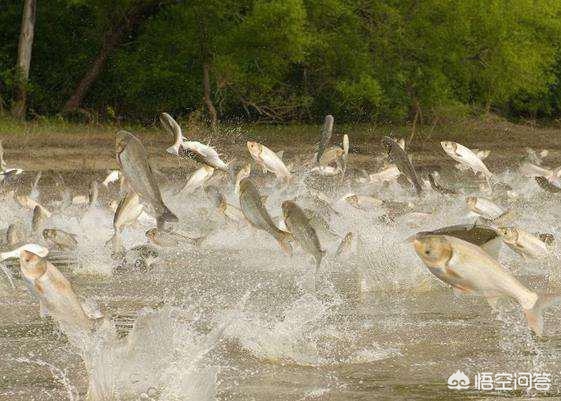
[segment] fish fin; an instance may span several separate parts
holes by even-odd
[[[284,155],[284,150],[279,150],[281,151],[276,152],[276,154],[279,158],[280,159],[282,160]]]
[[[290,233],[283,231],[276,238],[279,245],[284,252],[290,256],[292,256],[293,252],[293,249],[291,244],[292,236]]]
[[[525,316],[527,320],[529,328],[539,337],[543,336],[544,323],[543,322],[543,311],[547,308],[561,302],[561,295],[555,294],[538,294],[538,298],[531,309],[524,309]]]

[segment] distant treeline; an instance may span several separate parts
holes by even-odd
[[[539,0],[137,0],[38,0],[29,79],[25,85],[27,92],[27,115],[79,114],[111,119],[150,121],[162,110],[182,117],[196,110],[219,120],[321,121],[324,115],[331,112],[338,121],[408,121],[491,110],[508,117],[533,118],[556,118],[561,108],[561,1]],[[17,63],[24,2],[29,0],[1,0],[0,5],[0,103],[4,113],[9,113],[22,81]]]

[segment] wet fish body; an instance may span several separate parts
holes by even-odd
[[[517,253],[521,255],[525,258],[540,258],[544,257],[549,253],[546,244],[537,237],[521,229],[514,227],[499,227],[498,232],[502,238],[505,244]]]
[[[291,179],[291,174],[290,172],[280,157],[274,152],[265,146],[256,142],[247,141],[247,147],[250,154],[257,164],[261,166],[266,171],[273,173],[278,179],[286,182]]]
[[[326,115],[323,126],[321,130],[320,137],[320,141],[318,146],[318,150],[316,160],[319,164],[321,158],[331,139],[333,128],[334,123],[334,119],[332,115]]]
[[[395,164],[401,173],[405,175],[412,184],[418,196],[422,193],[423,189],[421,182],[412,163],[404,149],[394,140],[386,136],[382,140],[382,144],[387,150],[390,162]]]
[[[148,161],[146,152],[140,140],[133,135],[125,131],[118,131],[116,141],[117,159],[121,167],[121,171],[127,182],[133,191],[137,193],[140,198],[151,205],[158,217],[158,222],[177,222],[178,219],[163,202],[161,194],[150,165]]]
[[[77,235],[58,229],[44,229],[42,233],[44,239],[48,240],[52,242],[59,247],[66,250],[74,250],[78,247]]]

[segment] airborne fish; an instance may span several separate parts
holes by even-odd
[[[321,128],[320,141],[318,147],[318,153],[317,151],[316,161],[319,163],[322,156],[330,141],[332,134],[334,122],[334,119],[332,115],[326,115],[322,129]]]
[[[165,247],[172,248],[179,247],[187,243],[192,245],[199,246],[204,239],[204,237],[192,238],[182,234],[172,231],[164,230],[156,228],[152,228],[145,233],[146,236],[152,243],[161,247]]]
[[[417,195],[421,194],[423,190],[420,180],[410,159],[405,151],[396,141],[387,136],[382,139],[382,144],[387,150],[390,162],[395,164],[401,173],[405,175],[415,188]]]
[[[508,272],[495,260],[479,247],[470,243],[457,238],[444,235],[428,235],[415,239],[414,243],[415,251],[431,272],[442,281],[452,286],[456,292],[484,296],[493,308],[500,297],[509,297],[515,299],[523,308],[529,327],[539,336],[543,336],[543,310],[553,303],[558,301],[559,297],[550,294],[544,295],[539,295],[527,288]]]
[[[212,147],[196,141],[183,141],[182,148],[187,151],[187,154],[195,160],[206,165],[218,170],[229,172],[229,168],[228,164],[221,160],[219,155],[217,151]]]
[[[93,327],[93,321],[86,315],[78,298],[74,292],[70,283],[60,271],[53,265],[36,254],[23,249],[20,254],[20,265],[23,276],[30,283],[35,294],[40,300],[41,309],[46,309],[50,315],[63,325],[64,328],[72,332],[81,331],[89,332]]]
[[[471,168],[474,173],[480,173],[487,179],[488,183],[491,176],[492,178],[492,173],[488,169],[481,159],[470,149],[458,143],[450,141],[442,141],[441,145],[445,152],[453,159],[462,164],[464,164]]]
[[[512,250],[521,255],[526,259],[527,257],[534,258],[540,258],[546,256],[548,252],[545,242],[533,235],[521,229],[513,227],[501,227],[497,230],[503,240]]]
[[[248,151],[257,164],[258,164],[266,171],[270,171],[280,180],[287,182],[291,179],[291,174],[287,167],[279,156],[271,150],[265,146],[256,142],[248,141],[247,144]]]
[[[247,163],[238,171],[236,175],[235,188],[234,190],[235,194],[239,196],[240,184],[241,180],[245,178],[250,176],[251,172],[251,164]]]
[[[43,208],[39,205],[36,205],[33,211],[32,219],[32,223],[31,227],[33,232],[36,232],[41,229],[42,226],[47,219],[48,217]]]
[[[58,229],[44,229],[42,233],[44,239],[48,240],[52,242],[60,248],[67,250],[72,250],[76,249],[78,245],[77,236],[74,234]]]
[[[466,198],[466,202],[469,209],[473,212],[487,219],[491,220],[495,220],[507,214],[507,212],[490,200],[486,198],[480,197],[470,196]]]
[[[264,206],[259,192],[253,183],[250,178],[244,178],[240,184],[240,197],[239,199],[242,212],[245,217],[254,227],[267,232],[275,238],[283,251],[290,255],[292,254],[292,248],[289,241],[291,238],[290,234],[279,229],[274,223]]]
[[[135,192],[131,191],[122,198],[118,205],[114,215],[113,222],[114,234],[106,243],[106,245],[110,244],[112,248],[112,254],[116,256],[124,254],[125,251],[121,236],[121,233],[125,226],[129,225],[135,222],[142,213],[144,208],[140,201],[139,197]]]
[[[148,161],[146,152],[140,140],[133,135],[125,131],[118,131],[116,141],[117,159],[121,167],[121,171],[131,189],[135,191],[142,200],[150,204],[153,208],[157,215],[158,224],[162,224],[165,222],[177,222],[178,218],[172,213],[164,203],[152,170]]]
[[[322,249],[316,232],[310,224],[308,219],[302,209],[295,203],[291,201],[284,201],[282,204],[282,209],[285,222],[287,228],[294,238],[299,244],[303,250],[314,257],[316,264],[316,274],[320,267],[322,259],[326,252]]]
[[[174,136],[174,144],[165,150],[171,154],[178,155],[181,147],[184,141],[184,139],[181,128],[177,122],[167,113],[163,112],[159,117],[161,123],[165,130]]]
[[[214,168],[207,165],[204,166],[195,171],[191,176],[186,183],[184,187],[177,191],[176,194],[182,192],[187,194],[192,192],[198,188],[204,185],[205,182],[209,180],[212,176],[214,172]]]

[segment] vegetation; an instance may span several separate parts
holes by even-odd
[[[495,112],[511,118],[556,118],[561,108],[561,2],[538,0],[188,0],[53,0],[37,2],[30,73],[23,82],[17,48],[22,48],[22,17],[27,0],[4,0],[0,5],[0,109],[21,109],[22,93],[27,97],[27,116],[56,115],[91,120],[151,122],[160,111],[168,111],[178,117],[200,112],[211,122],[249,120],[318,122],[329,112],[340,122],[395,122],[412,121],[414,125],[438,118],[464,116],[474,112]]]

